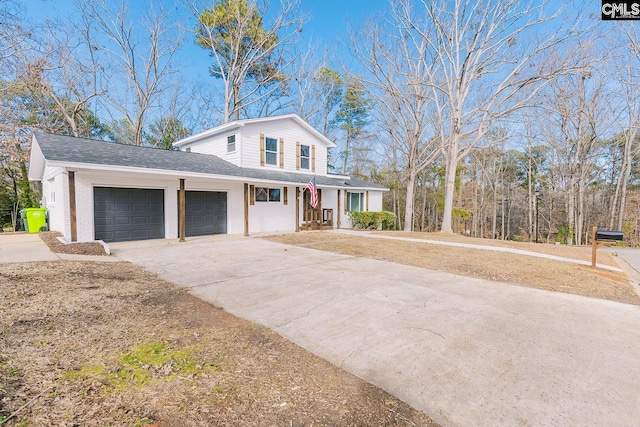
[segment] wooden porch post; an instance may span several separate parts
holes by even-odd
[[[77,223],[76,202],[75,179],[75,172],[69,170],[68,175],[69,197],[70,223],[71,242],[77,242]]]
[[[249,236],[249,184],[245,182],[244,187],[244,236]]]
[[[185,183],[185,179],[180,179],[179,202],[179,232],[180,242],[185,242],[186,226],[186,206]]]
[[[299,187],[295,187],[296,196],[295,211],[295,232],[299,232],[300,231],[299,222],[299,218],[300,200],[300,196],[299,198],[300,192]]]
[[[341,194],[341,190],[338,189],[337,198],[337,208],[336,212],[337,216],[336,227],[337,228],[339,229],[341,225],[341,205],[340,207],[341,198],[340,200]]]

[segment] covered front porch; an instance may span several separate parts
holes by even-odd
[[[311,197],[309,191],[303,191],[303,216],[302,221],[297,231],[301,230],[303,231],[339,228],[340,224],[338,219],[338,224],[334,223],[334,209],[332,208],[323,207],[322,200],[323,189],[318,189],[318,203],[317,208],[312,208],[310,201]],[[339,204],[340,196],[337,197],[338,205],[338,210],[340,209]],[[339,194],[341,190],[337,190]]]

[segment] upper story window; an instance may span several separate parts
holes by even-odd
[[[277,167],[278,161],[278,142],[276,138],[265,137],[265,160],[266,164],[271,165],[276,165]]]
[[[358,211],[356,212],[364,211],[364,193],[357,193],[347,192],[347,210],[350,211]]]
[[[308,170],[310,167],[310,146],[306,145],[300,145],[300,154],[299,152],[300,160],[300,169],[304,169]]]
[[[227,138],[227,148],[226,152],[228,153],[231,153],[236,151],[236,136],[234,135],[229,135]]]

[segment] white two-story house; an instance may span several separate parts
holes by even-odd
[[[67,241],[84,241],[103,240],[107,242],[163,238],[173,239],[212,234],[245,234],[269,232],[290,232],[310,229],[350,227],[347,211],[382,211],[382,194],[386,188],[347,176],[331,174],[327,171],[327,151],[335,144],[295,114],[280,116],[234,121],[186,138],[173,144],[181,151],[168,151],[37,132],[33,134],[29,173],[30,180],[42,181],[43,196],[42,205],[48,209],[50,230],[62,232]],[[310,207],[307,185],[314,177],[318,191],[318,207]]]

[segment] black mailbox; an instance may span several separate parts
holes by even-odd
[[[596,235],[596,240],[599,241],[621,241],[625,238],[622,231],[609,230],[597,230]]]

